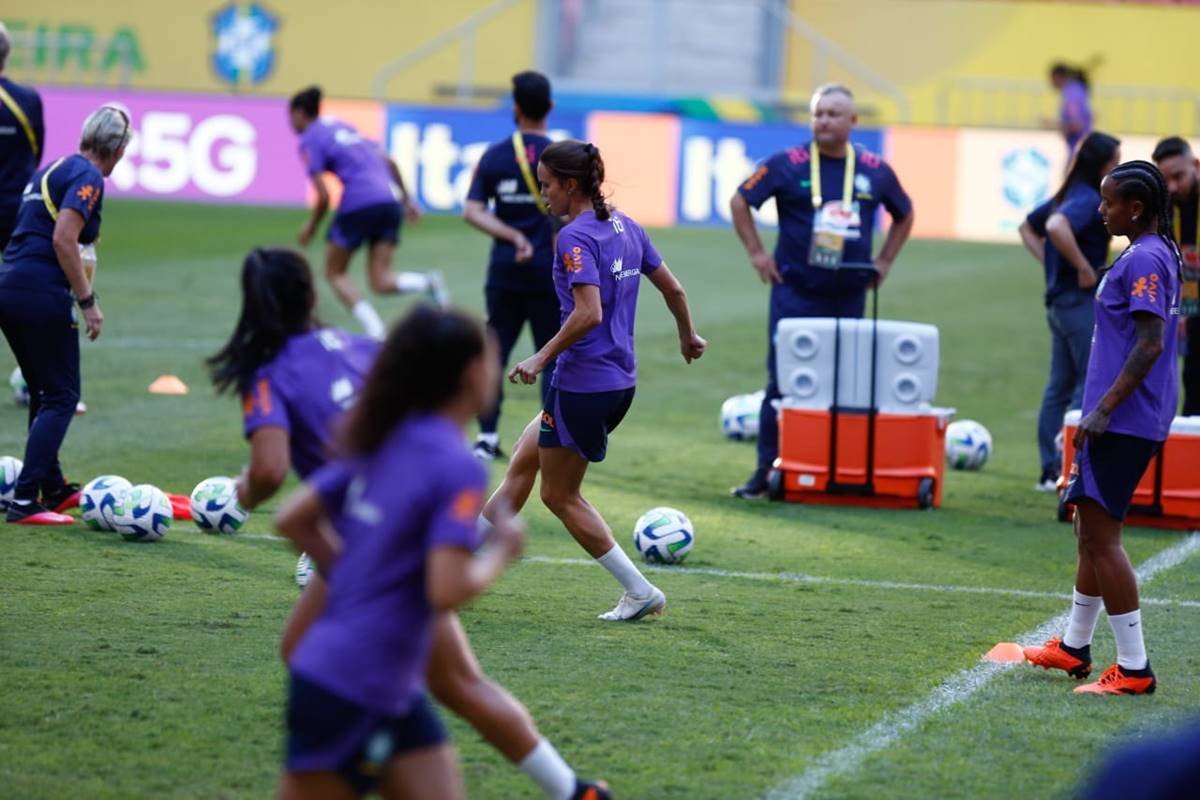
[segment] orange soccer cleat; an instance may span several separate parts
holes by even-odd
[[[1091,671],[1090,646],[1076,649],[1065,646],[1059,637],[1053,637],[1044,645],[1023,648],[1024,658],[1035,666],[1040,666],[1044,669],[1061,669],[1073,677],[1080,679],[1087,677]]]
[[[1126,670],[1115,663],[1106,669],[1098,681],[1076,687],[1073,692],[1084,694],[1152,694],[1156,688],[1156,679],[1148,663],[1142,670]]]

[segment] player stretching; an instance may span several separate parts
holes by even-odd
[[[278,249],[257,249],[248,255],[242,268],[242,311],[229,343],[209,361],[218,390],[234,389],[244,397],[245,433],[251,445],[250,464],[238,481],[239,501],[247,508],[257,507],[276,493],[292,467],[303,480],[312,476],[324,463],[333,445],[334,426],[357,396],[381,346],[377,342],[336,329],[319,327],[314,315],[315,292],[309,265],[299,253]],[[427,683],[434,697],[477,729],[488,742],[538,784],[551,800],[603,800],[603,786],[580,781],[554,748],[540,733],[523,705],[483,674],[456,613],[443,613],[436,619]],[[285,663],[307,630],[325,608],[327,587],[321,577],[313,576],[287,622],[281,649]]]
[[[1083,399],[1083,416],[1075,437],[1076,455],[1064,500],[1074,504],[1078,557],[1074,597],[1066,632],[1040,647],[1025,648],[1025,658],[1039,667],[1061,669],[1080,679],[1091,672],[1090,644],[1102,604],[1107,611],[1117,647],[1117,663],[1106,669],[1099,681],[1076,688],[1076,692],[1107,694],[1151,694],[1157,685],[1144,646],[1136,578],[1121,541],[1122,524],[1141,476],[1168,436],[1177,403],[1176,322],[1179,313],[1181,256],[1173,238],[1167,185],[1158,169],[1147,161],[1132,161],[1119,166],[1102,181],[1100,211],[1111,234],[1128,237],[1130,244],[1103,275],[1096,294],[1096,322]]]
[[[553,274],[564,320],[559,331],[542,349],[510,370],[509,381],[530,384],[553,362],[556,370],[542,413],[529,424],[516,445],[506,477],[485,508],[484,518],[492,521],[503,507],[522,508],[541,470],[541,499],[581,545],[621,583],[625,592],[616,607],[600,617],[607,620],[635,620],[651,613],[661,613],[666,601],[664,594],[647,580],[615,541],[606,522],[581,494],[581,485],[590,463],[605,459],[608,434],[619,425],[632,404],[636,380],[634,325],[640,279],[644,274],[662,294],[677,324],[681,353],[688,364],[703,354],[707,342],[696,333],[683,287],[667,267],[642,228],[628,216],[608,206],[603,195],[604,165],[596,146],[574,140],[550,144],[541,155],[536,172],[550,212],[570,219],[558,236]]]
[[[364,138],[349,124],[330,118],[319,118],[321,90],[314,85],[294,95],[289,107],[291,125],[300,138],[300,151],[315,190],[316,204],[297,238],[301,246],[308,247],[331,202],[323,173],[333,172],[340,181],[344,192],[328,231],[325,261],[326,278],[334,291],[371,337],[382,340],[386,332],[384,322],[346,274],[351,257],[364,242],[368,245],[367,274],[369,287],[377,294],[429,292],[441,306],[448,300],[441,273],[393,272],[392,262],[403,217],[415,222],[421,215],[395,164],[377,144]]]

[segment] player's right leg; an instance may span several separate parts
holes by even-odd
[[[514,446],[506,472],[500,484],[486,503],[481,513],[481,519],[486,523],[492,519],[498,504],[504,503],[515,513],[519,512],[525,505],[536,481],[539,469],[538,446],[539,429],[543,412],[539,412],[527,426]]]
[[[449,740],[435,746],[407,752],[393,758],[388,764],[380,794],[385,800],[458,800],[466,796],[456,751]]]
[[[518,341],[525,322],[525,314],[519,293],[488,285],[485,290],[488,329],[493,332],[497,339],[501,371],[498,377],[498,389],[493,406],[478,417],[480,430],[473,448],[474,455],[482,461],[491,461],[504,455],[499,446],[498,426],[503,398],[504,373],[513,349]]]
[[[435,624],[433,643],[426,674],[429,689],[442,704],[472,725],[494,748],[536,782],[550,800],[567,800],[592,784],[581,782],[549,741],[542,737],[526,708],[502,687],[489,680],[483,673],[456,613],[440,614]]]

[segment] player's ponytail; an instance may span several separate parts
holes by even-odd
[[[391,330],[363,386],[359,398],[348,414],[340,436],[343,453],[364,454],[374,451],[400,423],[413,415],[436,412],[464,391],[464,373],[471,362],[485,355],[485,336],[482,324],[463,312],[440,310],[424,304],[416,307]]]
[[[240,395],[248,392],[257,369],[274,359],[290,337],[319,325],[313,314],[315,295],[310,267],[304,257],[293,250],[256,248],[244,259],[242,271],[242,307],[234,332],[224,347],[206,361],[214,385],[219,394],[234,388]]]
[[[540,157],[539,163],[543,165],[560,181],[574,179],[582,193],[589,197],[598,220],[607,220],[611,213],[603,192],[603,185],[605,174],[604,162],[597,147],[593,144],[574,140],[565,140],[548,145]]]
[[[311,120],[319,116],[322,97],[322,91],[319,86],[312,85],[298,92],[290,99],[289,110],[298,110]]]

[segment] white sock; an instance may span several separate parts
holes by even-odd
[[[519,769],[539,785],[550,800],[570,800],[575,790],[576,777],[574,772],[550,743],[543,737],[527,757],[519,763]]]
[[[486,540],[490,535],[493,529],[493,523],[481,515],[477,519],[477,532],[481,541]]]
[[[430,287],[430,282],[428,277],[425,273],[411,272],[401,272],[396,274],[395,285],[399,293],[415,293],[428,291]]]
[[[1124,669],[1140,670],[1146,668],[1148,664],[1148,658],[1145,649],[1141,622],[1140,609],[1124,614],[1108,616],[1115,637],[1117,650],[1117,663]]]
[[[1076,589],[1073,593],[1073,602],[1066,631],[1062,639],[1063,644],[1069,647],[1078,649],[1090,645],[1100,612],[1103,607],[1103,601],[1101,597],[1095,597],[1083,594]]]
[[[361,299],[351,309],[352,313],[363,327],[368,336],[381,341],[386,337],[386,329],[382,319],[367,300]]]
[[[596,560],[610,572],[621,584],[628,593],[637,597],[645,597],[651,594],[653,587],[646,579],[621,548],[619,544],[614,544],[613,548],[607,553]]]
[[[484,433],[486,432],[480,432],[477,436],[476,441],[484,443],[492,447],[497,447],[500,439],[498,432]]]

